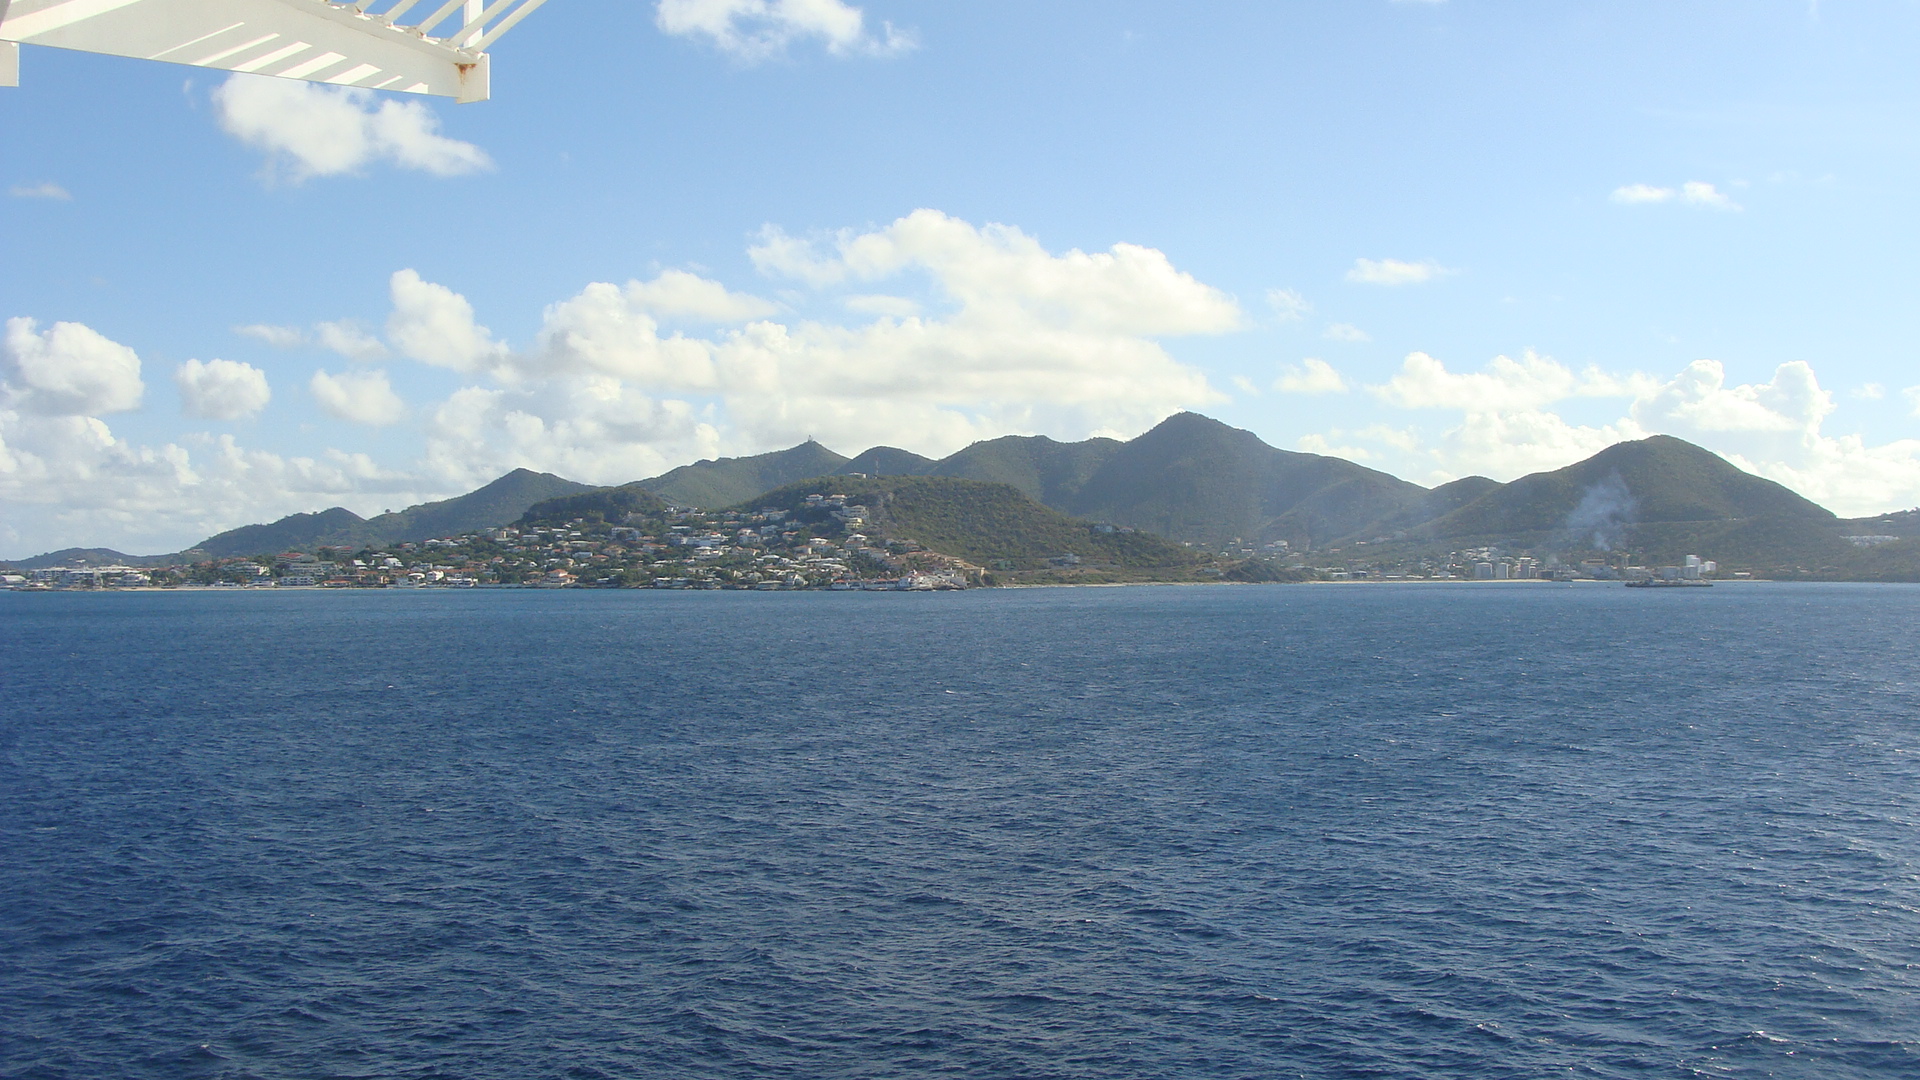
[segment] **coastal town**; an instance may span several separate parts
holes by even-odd
[[[868,507],[834,494],[809,495],[798,508],[716,512],[671,507],[662,515],[628,514],[613,522],[594,516],[555,522],[534,521],[458,535],[384,545],[324,546],[246,557],[209,558],[160,566],[72,565],[0,572],[0,588],[20,590],[179,588],[598,588],[937,591],[1016,583],[1070,583],[1087,562],[1073,550],[1048,556],[1043,578],[1013,576],[1011,564],[980,565],[883,534]],[[1623,554],[1561,562],[1484,546],[1400,561],[1371,558],[1365,541],[1317,552],[1294,552],[1284,540],[1257,546],[1235,542],[1213,552],[1192,548],[1196,561],[1186,580],[1332,582],[1459,581],[1629,581],[1713,578],[1719,567],[1691,555],[1681,565],[1645,568]]]

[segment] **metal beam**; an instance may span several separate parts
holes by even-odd
[[[404,26],[393,21],[413,8],[419,0],[395,0],[384,13],[365,10],[382,0],[343,2],[331,0],[0,0],[0,85],[18,85],[17,42],[356,87],[449,96],[463,102],[486,100],[490,90],[490,61],[484,51],[545,0],[443,0],[427,19]],[[464,6],[453,33],[441,38],[429,33]]]

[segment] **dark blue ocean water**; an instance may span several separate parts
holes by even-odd
[[[233,593],[0,596],[0,1077],[1086,1077],[1916,1077],[1920,1060],[1920,588],[1740,585],[1681,592],[1519,585],[1081,589],[919,595],[608,592]]]

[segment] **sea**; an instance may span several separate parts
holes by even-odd
[[[1707,590],[1632,590],[1601,584],[1488,583],[1014,589],[922,594],[617,591],[251,591],[0,594],[0,1076],[8,1078],[1167,1078],[1920,1077],[1920,587],[1727,583]]]

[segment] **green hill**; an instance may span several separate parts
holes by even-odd
[[[1043,569],[1061,556],[1075,555],[1084,566],[1101,565],[1117,569],[1188,568],[1198,560],[1190,550],[1149,533],[1123,531],[1071,518],[1032,500],[1011,485],[942,477],[872,477],[867,479],[823,477],[793,483],[744,501],[741,509],[780,508],[805,516],[807,495],[846,495],[849,504],[866,505],[872,518],[861,530],[893,540],[908,542],[982,566],[1029,570]],[[811,515],[823,525],[832,519],[822,511]]]
[[[1092,475],[1124,445],[1115,439],[1097,438],[1066,444],[1043,436],[1008,436],[973,444],[932,465],[930,475],[1013,485],[1032,499],[1056,509],[1065,509]]]
[[[0,567],[21,570],[29,570],[59,567],[98,566],[167,566],[180,561],[182,553],[147,556],[136,556],[105,548],[68,548],[20,560],[0,563]]]
[[[621,486],[593,489],[541,501],[528,508],[519,520],[519,524],[558,524],[582,518],[617,522],[629,514],[636,513],[648,516],[664,516],[669,504],[643,487],[640,481]]]
[[[673,505],[709,509],[731,506],[764,491],[804,478],[833,474],[850,460],[811,440],[789,449],[746,457],[703,460],[637,483]]]
[[[446,500],[421,504],[365,520],[340,506],[316,513],[295,514],[268,524],[251,525],[224,532],[201,542],[196,548],[214,557],[240,557],[327,545],[346,546],[381,545],[457,535],[513,522],[534,502],[560,495],[589,490],[589,486],[550,474],[517,469],[474,491]]]
[[[1502,486],[1499,482],[1483,476],[1470,476],[1430,489],[1416,501],[1386,517],[1376,520],[1354,534],[1355,539],[1403,538],[1407,531],[1443,516],[1473,502]]]
[[[885,446],[875,446],[849,460],[834,472],[839,475],[858,473],[873,476],[910,475],[923,475],[929,473],[936,464],[934,460],[906,450]]]
[[[512,522],[538,501],[592,489],[588,485],[523,468],[517,469],[468,494],[447,500],[417,505],[398,512],[380,515],[367,520],[367,532],[383,544],[451,536]]]
[[[292,549],[307,549],[322,544],[357,545],[366,542],[366,520],[340,506],[319,512],[294,514],[271,523],[243,526],[205,539],[196,547],[214,557],[238,557],[276,553]]]
[[[1217,546],[1238,538],[1248,542],[1285,539],[1297,548],[1323,544],[1415,507],[1428,494],[1424,488],[1342,459],[1275,449],[1248,432],[1196,414],[1181,413],[1118,448],[1062,507],[1077,515],[1140,528],[1173,538]]]
[[[1428,537],[1548,537],[1559,531],[1584,546],[1608,546],[1618,542],[1612,535],[1625,527],[1661,523],[1763,520],[1784,520],[1819,524],[1832,534],[1838,521],[1832,513],[1780,485],[1742,471],[1711,452],[1670,435],[1614,445],[1583,461],[1561,469],[1524,476],[1422,526],[1418,534]]]
[[[1866,518],[1846,519],[1839,523],[1843,534],[1859,536],[1882,536],[1913,537],[1920,536],[1920,507]]]

